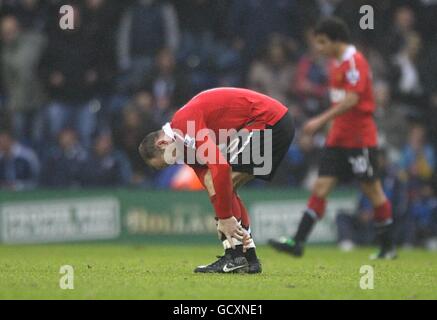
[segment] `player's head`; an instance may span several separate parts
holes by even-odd
[[[139,147],[139,152],[142,158],[148,166],[158,170],[163,169],[169,166],[169,161],[166,161],[165,154],[166,148],[175,142],[172,139],[165,135],[163,130],[159,130],[154,132],[150,133],[144,138]]]
[[[349,28],[344,21],[338,18],[334,17],[330,17],[323,20],[318,23],[314,30],[315,40],[316,44],[316,48],[318,52],[325,56],[332,57],[336,57],[340,49],[341,45],[346,44],[350,42]]]

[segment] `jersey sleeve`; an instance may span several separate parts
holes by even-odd
[[[219,219],[225,219],[233,216],[232,209],[232,199],[233,189],[231,175],[231,168],[229,164],[222,154],[210,132],[206,125],[202,115],[198,112],[187,112],[185,117],[178,116],[172,123],[172,127],[181,131],[185,136],[185,141],[195,141],[196,155],[198,161],[199,161],[210,170],[214,188],[216,195],[210,199],[216,214]],[[195,169],[203,185],[203,178],[206,173],[204,170]],[[194,132],[190,132],[190,128],[189,120],[195,126],[195,136],[191,136]],[[199,176],[200,173],[203,177]]]
[[[233,189],[231,177],[231,168],[219,149],[216,143],[209,133],[202,141],[196,140],[197,155],[202,162],[205,163],[209,170],[210,170],[215,192],[216,192],[214,199],[211,199],[216,215],[220,219],[225,219],[233,216],[232,209],[232,197]],[[202,129],[208,130],[201,120],[199,123],[199,130]]]
[[[369,72],[369,67],[366,61],[362,58],[358,56],[354,56],[349,60],[344,76],[344,89],[347,91],[357,93],[358,95],[362,95],[366,89],[366,86],[368,82]]]

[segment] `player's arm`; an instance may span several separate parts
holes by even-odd
[[[207,127],[203,118],[197,115],[193,115],[192,120],[195,124],[196,134],[195,141],[196,157],[199,164],[201,164],[206,171],[195,167],[195,171],[201,181],[206,187],[214,207],[217,218],[222,219],[233,217],[232,208],[232,200],[233,190],[231,172],[231,167],[220,151],[215,140],[214,135]],[[209,181],[205,183],[207,178]]]
[[[215,142],[208,134],[203,141],[196,141],[197,155],[202,162],[206,165],[209,171],[209,178],[213,188],[207,188],[210,196],[210,200],[214,208],[218,222],[217,230],[224,234],[232,247],[234,247],[234,243],[231,238],[235,238],[241,241],[245,235],[244,231],[234,216],[232,210],[233,188],[232,182],[231,167],[223,155]],[[206,173],[198,170],[195,170],[199,177],[203,176],[205,180]],[[197,121],[199,128],[206,129],[201,120]],[[199,176],[200,171],[203,173]],[[203,183],[206,184],[204,179]]]
[[[216,154],[212,157],[207,157],[207,166],[210,172],[213,187],[215,194],[209,197],[215,210],[218,219],[217,226],[217,230],[225,235],[225,236],[232,248],[235,248],[233,238],[243,241],[245,233],[238,221],[233,215],[232,208],[233,189],[231,172],[231,168],[215,143],[208,137],[205,146],[208,148],[208,152],[212,151]]]
[[[344,99],[336,105],[333,107],[329,109],[324,112],[319,116],[322,123],[324,125],[336,117],[348,111],[352,108],[358,104],[360,98],[358,93],[351,91],[347,91]]]
[[[321,114],[308,121],[304,128],[305,133],[312,134],[324,126],[333,119],[338,116],[348,111],[356,105],[359,101],[359,94],[355,92],[351,91],[347,91],[344,99],[335,105],[334,107],[330,108]]]

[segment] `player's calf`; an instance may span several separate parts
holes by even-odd
[[[262,266],[257,256],[256,251],[256,247],[251,235],[250,230],[250,228],[246,227],[245,228],[248,233],[249,237],[244,240],[243,247],[244,255],[247,260],[249,264],[249,269],[248,273],[254,274],[255,273],[261,273],[262,271]]]
[[[379,252],[371,256],[371,259],[393,259],[397,257],[394,242],[394,227],[392,215],[392,208],[390,200],[386,200],[383,204],[375,208],[374,213],[375,224],[376,230],[377,240],[380,247]]]
[[[374,180],[361,183],[361,188],[373,205],[374,209],[374,218],[377,240],[379,247],[379,252],[371,256],[371,259],[393,259],[397,257],[394,242],[394,230],[392,208],[391,202],[387,199],[380,180],[376,179]]]
[[[304,252],[304,246],[307,239],[315,225],[317,221],[323,218],[326,208],[326,200],[313,194],[308,201],[308,205],[304,212],[296,233],[294,237],[290,238],[281,237],[280,239],[270,239],[268,244],[278,251],[288,253],[296,257],[301,257]]]

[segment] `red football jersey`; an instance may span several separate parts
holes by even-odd
[[[216,152],[215,163],[206,162],[206,166],[201,167],[191,164],[202,182],[207,169],[211,171],[216,196],[212,201],[218,218],[228,218],[232,216],[232,195],[233,191],[229,165],[221,153],[218,146],[220,133],[219,129],[234,129],[238,131],[244,128],[249,130],[260,129],[265,129],[267,125],[273,126],[287,113],[288,109],[278,101],[265,95],[247,89],[231,88],[218,88],[201,92],[176,112],[170,124],[163,127],[165,134],[175,137],[173,132],[179,131],[179,137],[187,147],[198,149],[206,143]],[[210,129],[215,135],[215,141],[210,135],[198,137],[198,132],[203,129]]]
[[[234,129],[239,130],[243,128],[254,129],[263,129],[268,125],[274,125],[286,114],[287,108],[275,99],[248,89],[232,88],[218,88],[204,91],[192,98],[189,102],[176,112],[171,122],[171,127],[181,130],[185,135],[187,132],[187,121],[192,120],[196,121],[196,129],[208,128],[218,135],[220,129]]]
[[[355,92],[359,97],[359,102],[348,111],[334,119],[328,134],[326,145],[330,147],[356,148],[371,147],[377,146],[377,128],[374,119],[373,114],[375,110],[375,104],[373,95],[371,73],[367,60],[353,45],[347,47],[340,62],[337,59],[330,64],[330,99],[333,106],[344,99],[347,91]]]

